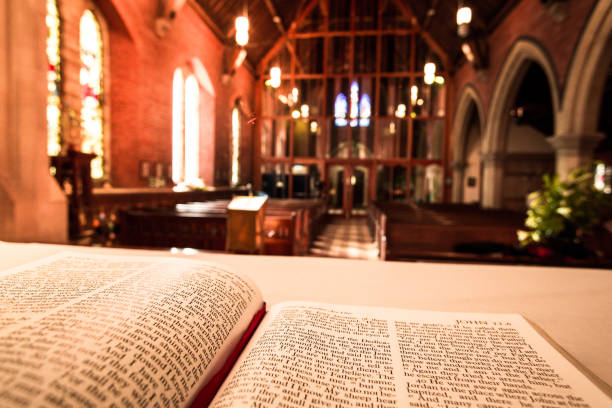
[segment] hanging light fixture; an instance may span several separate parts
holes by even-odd
[[[401,119],[406,117],[406,113],[407,109],[405,104],[399,104],[396,109],[395,114],[396,117]]]
[[[416,105],[418,98],[418,87],[417,85],[413,85],[411,88],[411,102],[413,106]]]
[[[274,88],[279,88],[281,84],[281,71],[280,67],[276,66],[275,66],[270,69],[270,86]]]
[[[292,104],[292,105],[298,102],[299,92],[298,88],[294,87],[292,90],[290,98],[291,98]]]
[[[460,38],[466,38],[469,34],[470,25],[472,18],[472,11],[470,7],[466,5],[462,2],[460,2],[458,7],[456,21],[457,19],[457,32]]]
[[[424,66],[424,80],[425,84],[430,85],[434,83],[436,75],[436,67],[435,63],[431,62],[427,62]]]
[[[249,37],[248,31],[249,27],[249,22],[248,17],[244,16],[238,16],[235,21],[235,31],[236,29],[235,39],[237,44],[242,47],[248,44]]]

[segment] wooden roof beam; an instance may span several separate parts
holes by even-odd
[[[275,54],[279,52],[281,48],[286,42],[290,34],[293,33],[302,20],[311,13],[315,6],[317,6],[320,0],[308,0],[305,6],[298,16],[291,24],[289,28],[281,38],[279,38],[273,46],[272,46],[261,60],[258,66],[257,70],[258,74],[262,74],[265,67],[269,61]]]
[[[187,4],[189,5],[211,30],[216,37],[224,44],[228,43],[227,42],[227,37],[223,31],[217,24],[215,21],[210,18],[208,14],[199,3],[195,0],[187,0]]]
[[[329,6],[328,1],[330,0],[321,0],[319,3],[320,9],[322,14],[324,18],[327,18],[329,15]]]
[[[272,20],[275,24],[281,35],[284,36],[286,33],[282,20],[272,0],[264,0],[264,2],[272,18]]]
[[[391,0],[400,10],[406,17],[410,19],[416,27],[422,29],[421,35],[432,49],[440,58],[446,70],[450,70],[448,65],[449,61],[448,55],[446,52],[431,35],[429,32],[423,29],[418,21],[414,12],[411,7],[401,0]]]
[[[273,3],[272,0],[264,0],[273,21],[276,25],[282,37],[285,38],[286,46],[291,54],[295,59],[298,68],[303,72],[304,70],[302,65],[298,58],[294,48],[290,40],[284,27],[284,24]]]

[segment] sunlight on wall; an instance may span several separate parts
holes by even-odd
[[[238,184],[239,180],[239,164],[238,162],[239,156],[240,128],[240,113],[237,107],[234,107],[232,111],[232,156],[231,179],[231,184],[234,186]]]
[[[177,184],[184,179],[184,131],[183,125],[184,113],[184,83],[182,70],[179,68],[175,70],[173,81],[172,120],[172,179]]]
[[[188,185],[196,183],[199,177],[199,85],[194,75],[189,75],[185,81],[185,172],[185,181]]]

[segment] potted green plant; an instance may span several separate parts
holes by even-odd
[[[593,166],[589,165],[576,169],[565,180],[556,175],[552,177],[544,175],[542,189],[529,194],[527,216],[524,225],[529,229],[517,231],[518,239],[521,246],[530,248],[533,254],[543,257],[557,257],[584,258],[594,255],[584,245],[584,238],[593,232],[600,223],[600,219],[604,206],[609,202],[608,195],[594,187],[592,170]]]

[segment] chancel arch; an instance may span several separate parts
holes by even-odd
[[[452,148],[453,156],[451,165],[453,166],[453,202],[480,201],[481,177],[481,165],[480,160],[482,135],[485,125],[485,116],[481,99],[475,87],[469,83],[462,92],[455,113],[452,130]],[[472,191],[466,199],[465,193],[467,187]],[[476,178],[473,183],[471,179]],[[475,201],[475,194],[478,198]]]
[[[596,4],[577,44],[567,76],[562,108],[557,132],[552,141],[557,152],[557,172],[563,175],[567,174],[574,168],[589,161],[593,156],[593,150],[601,143],[605,143],[606,134],[602,132],[601,117],[606,84],[609,80],[612,61],[612,0],[600,0]]]
[[[504,191],[508,191],[505,185],[508,151],[513,149],[509,138],[513,127],[512,112],[522,88],[525,92],[524,81],[528,74],[532,71],[541,76],[545,81],[550,94],[550,118],[552,122],[551,131],[547,136],[552,136],[555,132],[559,108],[559,90],[556,72],[552,62],[545,50],[538,44],[530,39],[519,39],[513,46],[508,55],[496,80],[489,107],[483,141],[483,177],[482,206],[498,208],[504,207]],[[539,145],[535,150],[541,150],[546,149],[538,140]],[[523,132],[516,132],[519,134],[527,139]],[[523,148],[518,148],[517,152],[522,152]],[[518,199],[518,192],[516,196],[512,200]],[[529,148],[527,152],[534,150]]]

